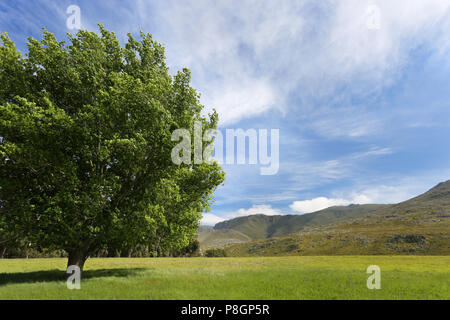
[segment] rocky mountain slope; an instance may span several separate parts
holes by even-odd
[[[450,254],[450,180],[438,185],[422,195],[395,205],[372,205],[340,207],[334,207],[306,215],[296,216],[277,216],[273,217],[257,216],[239,218],[224,222],[215,226],[213,232],[227,230],[235,230],[249,236],[253,241],[242,241],[226,246],[226,250],[229,255],[239,256],[258,255],[304,255],[365,254],[439,254],[446,255]],[[204,247],[209,245],[205,242]]]

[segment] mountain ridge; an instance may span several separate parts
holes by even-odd
[[[252,241],[245,241],[241,239],[225,246],[230,255],[305,254],[396,254],[427,253],[434,254],[439,253],[450,254],[450,180],[438,184],[424,193],[400,203],[388,205],[351,205],[343,207],[331,207],[315,212],[303,215],[270,216],[258,215],[234,218],[217,224],[211,228],[216,232],[224,232],[224,230],[235,230],[250,237]],[[202,243],[203,247],[211,247],[206,243]],[[286,247],[289,242],[290,250]]]
[[[218,223],[214,226],[214,230],[228,229],[232,229],[243,233],[254,239],[268,238],[296,233],[300,231],[307,226],[313,226],[324,225],[357,216],[367,214],[386,206],[381,204],[375,204],[357,205],[356,204],[345,206],[334,206],[311,213],[299,215],[272,215],[270,216],[261,214],[239,217]]]

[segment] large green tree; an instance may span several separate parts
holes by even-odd
[[[28,39],[28,54],[22,55],[5,33],[1,35],[0,52],[0,223],[9,235],[21,235],[40,247],[65,250],[69,256],[68,265],[77,265],[82,269],[87,258],[106,245],[118,243],[129,248],[140,244],[161,243],[174,249],[185,247],[195,235],[202,212],[208,210],[214,191],[224,180],[224,173],[216,162],[196,164],[173,164],[170,153],[177,142],[171,139],[173,130],[184,128],[192,130],[195,121],[200,121],[203,130],[216,128],[218,119],[216,112],[203,116],[198,94],[190,85],[190,72],[185,68],[174,76],[169,75],[165,61],[164,48],[152,39],[150,34],[141,33],[139,40],[130,35],[123,48],[115,35],[100,25],[99,34],[81,30],[75,36],[68,35],[69,41],[58,42],[54,35],[44,30],[42,40]],[[212,141],[203,145],[205,149]]]

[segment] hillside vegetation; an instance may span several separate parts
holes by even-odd
[[[281,215],[277,216],[255,215],[237,218],[216,224],[214,230],[232,229],[243,233],[254,239],[261,239],[282,236],[292,234],[303,230],[307,227],[314,226],[321,226],[330,224],[367,214],[381,208],[385,207],[385,205],[367,204],[369,205],[361,205],[339,206],[332,207],[313,213],[301,215]]]
[[[201,244],[207,244],[206,248],[207,247],[219,247],[234,243],[239,243],[246,242],[254,240],[247,235],[235,230],[230,229],[226,229],[216,230],[212,227],[208,226],[201,226],[199,229],[198,239]]]
[[[201,244],[202,248],[216,247],[234,243],[241,243],[250,241],[290,235],[297,233],[309,227],[329,225],[337,222],[364,215],[386,206],[377,204],[362,205],[338,206],[328,208],[317,212],[303,215],[288,215],[268,216],[261,214],[241,217],[222,222],[217,224],[213,227],[205,226],[200,226],[198,234],[198,238]]]
[[[224,227],[235,228],[244,234],[253,225],[257,227],[253,234],[256,240],[243,243],[232,244],[225,248],[227,255],[234,256],[312,255],[385,254],[389,255],[396,254],[450,255],[450,181],[438,185],[422,195],[401,203],[393,205],[376,205],[337,207],[327,209],[311,214],[300,216],[285,216],[286,227],[280,225],[281,217],[246,217],[224,222],[217,226],[221,231]],[[255,222],[262,220],[266,222],[260,225]]]

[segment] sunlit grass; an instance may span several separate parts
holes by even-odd
[[[307,257],[211,258],[179,258],[139,259],[115,258],[89,259],[86,265],[80,290],[68,290],[65,283],[65,259],[33,259],[0,260],[0,299],[251,299],[450,299],[450,257],[422,256],[311,256]],[[378,265],[381,269],[381,290],[369,290],[366,286],[367,277],[366,270],[369,265]]]

